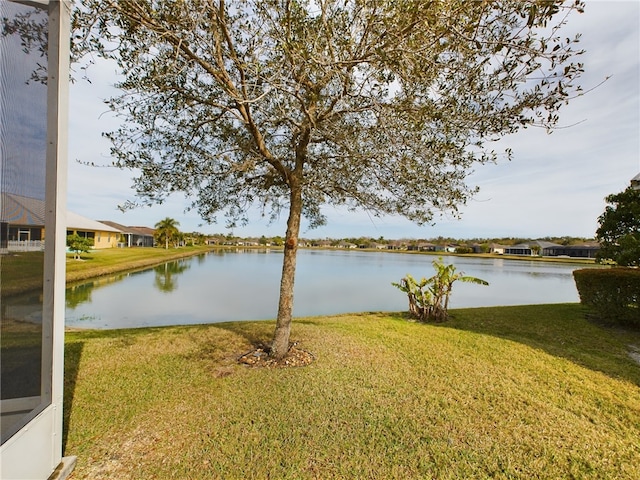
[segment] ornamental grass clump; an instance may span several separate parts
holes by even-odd
[[[424,322],[430,321],[443,322],[447,319],[449,300],[454,282],[458,281],[474,283],[482,285],[490,285],[486,281],[475,277],[465,276],[463,272],[456,272],[456,267],[451,264],[445,265],[441,258],[432,262],[436,271],[435,275],[427,279],[423,277],[419,283],[408,273],[399,283],[391,282],[394,286],[407,294],[409,302],[409,313],[413,316]]]

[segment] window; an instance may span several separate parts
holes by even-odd
[[[81,237],[89,239],[94,239],[95,237],[95,232],[91,231],[78,231],[75,233]]]

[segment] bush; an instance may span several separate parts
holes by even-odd
[[[79,260],[82,253],[86,253],[90,251],[94,244],[94,239],[82,237],[75,233],[74,234],[68,235],[66,239],[66,244],[69,249],[74,253],[74,259]]]
[[[588,268],[573,271],[573,273],[580,298],[582,304],[588,307],[602,320],[618,324],[640,326],[640,269],[630,268],[621,268],[599,269]]]

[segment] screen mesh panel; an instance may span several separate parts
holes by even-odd
[[[0,0],[0,197],[0,424],[3,443],[14,434],[50,403],[50,368],[43,356],[43,281],[46,234],[44,225],[47,124],[47,88],[46,84],[47,56],[47,11],[36,7],[6,0]]]

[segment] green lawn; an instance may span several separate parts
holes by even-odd
[[[43,285],[44,261],[44,252],[18,252],[16,253],[0,255],[0,276],[2,284],[0,291],[2,297],[17,295],[36,290],[42,291]]]
[[[67,332],[65,454],[79,456],[73,479],[323,479],[356,478],[378,479],[541,478],[640,479],[640,367],[629,358],[627,344],[640,344],[640,335],[589,324],[578,304],[455,310],[452,321],[438,326],[408,322],[402,314],[373,313],[300,319],[294,322],[292,338],[317,358],[310,366],[280,369],[253,368],[238,364],[236,359],[257,343],[270,340],[273,322],[249,322],[133,330]]]

